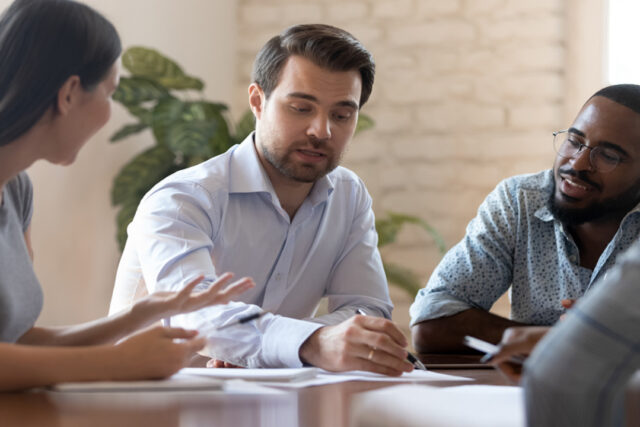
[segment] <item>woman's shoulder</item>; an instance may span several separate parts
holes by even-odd
[[[9,180],[6,186],[9,196],[13,198],[16,202],[31,199],[33,191],[31,181],[28,175],[25,171],[22,171],[16,175],[16,176]]]

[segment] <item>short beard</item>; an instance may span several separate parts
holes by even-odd
[[[303,171],[297,170],[289,160],[290,152],[279,158],[276,153],[269,151],[267,147],[263,145],[262,147],[262,153],[265,159],[284,176],[297,182],[314,183],[325,176],[337,167],[341,159],[334,160],[333,162],[329,162],[324,170],[317,170],[311,166],[305,166],[304,163],[301,167]],[[317,145],[312,143],[315,147]],[[309,173],[304,173],[305,171]]]
[[[556,182],[554,177],[551,193],[547,203],[547,207],[556,219],[567,226],[575,226],[590,222],[602,222],[611,219],[618,218],[622,218],[630,211],[640,203],[640,180],[627,190],[615,197],[612,197],[583,208],[573,208],[560,206],[555,199],[556,187]]]

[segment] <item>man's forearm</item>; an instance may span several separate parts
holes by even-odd
[[[412,336],[414,347],[418,353],[467,353],[474,352],[463,344],[463,336],[470,335],[494,343],[499,342],[505,329],[514,326],[523,326],[523,324],[492,314],[483,310],[472,308],[453,315],[424,321],[412,326]]]

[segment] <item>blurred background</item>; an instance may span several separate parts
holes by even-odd
[[[639,9],[633,0],[343,0],[86,0],[116,24],[125,46],[141,45],[157,49],[180,64],[186,72],[204,80],[206,98],[228,104],[235,119],[247,111],[247,88],[254,56],[263,43],[289,25],[316,22],[332,24],[348,30],[364,43],[376,58],[377,72],[372,98],[362,111],[375,120],[375,127],[355,136],[343,163],[362,177],[372,196],[377,217],[392,211],[418,216],[433,226],[444,238],[449,248],[461,239],[479,204],[500,180],[515,174],[534,172],[551,167],[554,158],[551,131],[567,128],[585,100],[595,91],[610,82],[633,82],[639,75],[631,48]],[[107,313],[120,252],[116,243],[115,209],[109,204],[112,179],[126,162],[153,142],[149,131],[112,145],[107,139],[124,124],[134,121],[124,108],[114,103],[112,120],[84,147],[74,165],[64,168],[40,162],[28,170],[35,186],[35,211],[32,226],[36,270],[45,291],[45,305],[39,324],[56,325],[87,321]],[[430,235],[409,224],[402,229],[397,242],[382,249],[386,260],[411,268],[425,283],[441,256]],[[392,288],[397,323],[408,325],[408,307],[413,299],[402,290]],[[508,316],[506,295],[493,309]],[[8,7],[10,0],[0,0],[0,10]]]

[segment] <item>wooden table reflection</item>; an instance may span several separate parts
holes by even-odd
[[[276,426],[333,427],[348,426],[351,400],[355,394],[399,384],[376,382],[348,382],[293,390],[284,390],[283,394],[258,394],[248,395],[222,391],[198,392],[63,393],[33,392],[0,394],[0,426],[38,427],[58,426],[65,427],[142,426],[146,427],[245,426]],[[473,379],[475,384],[487,384],[506,385],[505,381],[495,370],[447,370],[441,372]],[[466,382],[429,383],[429,385],[445,387],[470,383]]]

